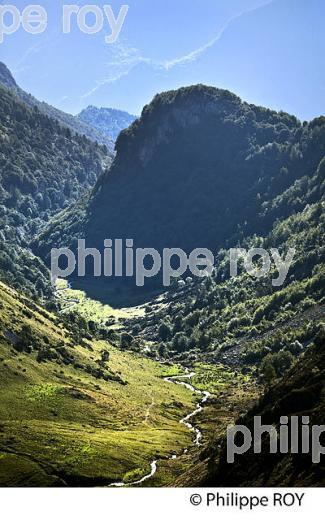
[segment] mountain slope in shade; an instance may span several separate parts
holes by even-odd
[[[104,134],[115,141],[122,130],[123,130],[132,124],[136,118],[136,117],[127,112],[110,108],[98,108],[93,106],[89,106],[77,115],[78,119],[96,128]]]
[[[107,146],[108,150],[111,155],[113,154],[114,145],[113,140],[97,129],[70,114],[63,112],[44,102],[39,101],[30,94],[27,93],[18,86],[11,73],[4,63],[0,62],[0,85],[8,89],[16,95],[20,99],[30,107],[37,107],[40,112],[58,121],[62,125],[68,128],[75,133],[86,136],[87,138]]]
[[[273,201],[291,187],[299,178],[313,176],[325,152],[325,118],[319,118],[303,126],[294,116],[247,104],[230,92],[199,85],[158,95],[144,110],[141,117],[119,135],[116,145],[117,154],[111,168],[100,176],[90,198],[82,210],[77,208],[81,218],[76,218],[73,209],[51,222],[36,245],[36,251],[45,259],[51,247],[68,246],[75,248],[77,236],[86,237],[88,247],[103,249],[104,238],[134,239],[134,247],[153,247],[160,251],[164,248],[181,248],[188,253],[199,247],[206,247],[215,251],[255,233],[266,235],[277,218],[287,218],[295,209],[283,207],[278,211],[271,210]]]

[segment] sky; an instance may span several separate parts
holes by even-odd
[[[97,2],[99,8],[109,4],[116,18],[123,3],[129,6],[118,40],[114,43],[105,43],[105,37],[111,33],[107,18],[101,31],[96,34],[85,34],[77,27],[76,16],[71,16],[71,34],[62,34],[62,10],[66,0],[38,0],[38,4],[46,9],[48,16],[47,30],[37,35],[28,34],[22,27],[13,34],[4,36],[4,42],[0,44],[0,60],[6,63],[20,86],[36,97],[74,115],[89,105],[113,107],[138,115],[144,106],[159,92],[197,83],[203,83],[231,90],[249,102],[292,113],[304,120],[324,114],[325,87],[323,22],[325,14],[325,2],[321,0],[133,0]],[[24,0],[7,0],[0,5],[10,3],[21,11],[32,2]],[[73,0],[80,7],[94,2]],[[86,19],[90,26],[94,19],[91,15]]]

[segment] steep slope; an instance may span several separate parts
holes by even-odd
[[[86,109],[82,110],[78,116],[78,119],[96,128],[115,141],[122,130],[123,130],[132,124],[136,118],[136,117],[127,112],[110,108],[99,108],[92,106],[88,106]]]
[[[280,381],[272,385],[256,406],[236,423],[247,426],[252,432],[254,416],[260,416],[264,425],[272,424],[279,428],[280,416],[297,416],[301,419],[302,415],[310,418],[310,446],[312,446],[311,437],[311,429],[313,425],[325,425],[325,333],[323,329],[305,354],[300,359],[292,370]],[[233,464],[227,464],[225,442],[222,448],[219,461],[213,472],[210,460],[210,467],[211,473],[202,484],[210,486],[240,486],[244,487],[261,486],[325,486],[325,461],[322,455],[320,463],[312,463],[312,454],[269,454],[269,439],[265,436],[262,443],[262,454],[254,454],[252,449],[243,455],[237,456]]]
[[[27,289],[33,293],[41,294],[42,290],[48,291],[44,277],[45,267],[39,271],[41,263],[26,251],[29,241],[48,219],[63,208],[76,201],[94,185],[98,177],[110,162],[106,147],[90,141],[85,137],[75,134],[38,110],[38,107],[31,108],[21,101],[9,90],[0,87],[0,236],[1,244],[0,267],[2,279],[15,284],[16,287]],[[38,284],[34,288],[39,274]]]
[[[273,267],[271,273],[258,280],[251,278],[241,266],[236,278],[230,277],[229,253],[223,249],[217,254],[215,271],[209,279],[203,281],[193,280],[183,282],[184,287],[171,290],[164,296],[162,308],[138,323],[146,339],[158,343],[163,341],[165,354],[180,356],[185,352],[195,356],[202,356],[239,366],[259,363],[268,355],[274,355],[275,362],[280,350],[285,350],[290,365],[290,353],[299,354],[303,346],[297,349],[292,346],[295,340],[306,344],[313,333],[314,321],[324,318],[325,288],[325,250],[324,246],[325,232],[325,158],[313,176],[302,178],[280,196],[264,207],[263,216],[274,222],[270,233],[240,237],[239,245],[247,249],[251,247],[276,248],[283,253],[294,247],[295,254],[287,276],[281,287],[273,287],[271,280],[277,276]]]
[[[158,95],[149,106],[145,107],[141,118],[120,134],[116,145],[117,155],[110,170],[100,177],[84,209],[84,218],[73,225],[67,212],[63,217],[62,224],[57,221],[41,237],[36,250],[45,258],[51,246],[73,244],[77,236],[84,235],[89,245],[102,249],[104,238],[132,238],[136,247],[154,247],[159,250],[168,247],[181,248],[188,252],[197,247],[208,247],[215,251],[227,244],[235,244],[238,239],[257,233],[267,234],[271,230],[275,219],[288,217],[296,208],[286,209],[283,203],[277,215],[272,203],[300,179],[314,175],[325,152],[325,121],[322,117],[304,125],[292,116],[249,105],[227,91],[199,85]]]
[[[4,87],[8,89],[14,90],[18,89],[18,87],[11,73],[4,63],[0,61],[0,84]]]
[[[89,139],[98,143],[106,146],[110,154],[113,155],[114,148],[114,144],[112,139],[94,127],[68,113],[63,112],[44,102],[41,102],[26,92],[18,86],[10,71],[3,62],[0,62],[0,85],[8,89],[27,105],[32,108],[37,107],[41,113],[56,120],[63,126],[68,128],[73,132],[81,135],[84,135]]]

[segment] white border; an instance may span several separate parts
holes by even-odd
[[[206,518],[233,520],[239,518],[251,518],[261,520],[261,518],[285,518],[306,519],[306,515],[322,515],[325,503],[325,488],[289,488],[209,489],[194,489],[0,489],[1,518],[5,519],[44,520],[93,520],[117,518],[135,520],[154,520],[163,518],[167,520],[186,519],[186,520]],[[248,496],[269,497],[270,505],[266,507],[257,507],[253,510],[239,510],[235,507],[218,507],[214,505],[206,506],[205,501],[208,493],[219,493],[225,495],[232,492]],[[297,505],[290,507],[272,507],[273,493],[305,494],[301,507]],[[196,507],[190,504],[190,498],[194,493],[202,496],[203,503]]]

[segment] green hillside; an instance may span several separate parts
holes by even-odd
[[[158,95],[143,111],[141,118],[120,134],[116,144],[117,154],[111,168],[99,178],[90,199],[85,202],[82,217],[76,221],[66,213],[40,237],[34,251],[44,258],[48,258],[50,247],[61,245],[76,247],[76,236],[86,236],[88,245],[103,249],[104,238],[132,238],[136,247],[153,247],[161,251],[164,247],[177,247],[189,252],[197,247],[207,247],[216,252],[227,245],[234,245],[255,233],[266,236],[277,219],[284,219],[305,208],[306,203],[319,201],[324,170],[312,180],[325,153],[325,119],[321,117],[303,125],[294,116],[247,104],[230,92],[200,85]]]
[[[35,108],[29,108],[7,90],[0,90],[0,177],[0,275],[6,284],[0,283],[0,394],[0,485],[105,485],[121,481],[130,485],[148,474],[158,460],[157,471],[141,485],[163,486],[228,485],[309,485],[322,483],[323,461],[316,469],[303,459],[264,456],[253,461],[249,453],[231,469],[225,463],[225,432],[228,425],[239,420],[249,424],[257,412],[276,425],[280,414],[309,413],[314,424],[324,420],[323,328],[325,309],[325,224],[325,117],[302,123],[293,116],[246,103],[228,91],[198,85],[158,95],[143,111],[142,116],[118,136],[115,160],[108,170],[108,150],[67,129]],[[101,278],[72,279],[72,288],[60,279],[55,291],[49,285],[50,248],[62,246],[76,250],[78,238],[87,238],[87,247],[103,248],[104,239],[133,238],[136,247],[178,247],[188,252],[197,247],[210,247],[217,258],[213,275],[202,280],[187,274],[166,290],[158,278],[143,289],[140,300],[132,279],[108,281]],[[279,275],[275,265],[262,279],[253,279],[239,262],[238,277],[230,277],[228,249],[232,247],[277,249],[283,258],[292,247],[295,255],[283,284],[275,287],[271,281]],[[211,394],[190,421],[202,440],[195,445],[192,432],[180,421],[200,403],[200,391]],[[266,460],[271,472],[267,476],[262,466]],[[185,376],[193,387],[184,387]]]
[[[9,91],[0,87],[0,217],[0,241],[1,245],[0,262],[1,279],[30,294],[39,296],[50,295],[49,276],[41,262],[28,251],[30,240],[55,213],[76,201],[92,187],[98,177],[110,163],[110,157],[107,153],[106,147],[90,141],[86,137],[72,133],[68,128],[64,128],[55,120],[45,115],[36,107],[30,108]]]
[[[135,354],[121,351],[107,342],[89,340],[89,332],[78,327],[79,337],[73,328],[67,329],[58,317],[33,304],[13,290],[0,283],[1,320],[0,325],[0,460],[0,486],[108,485],[112,482],[130,479],[148,473],[150,460],[179,453],[192,442],[192,434],[178,421],[195,407],[196,398],[184,387],[167,383],[161,378],[165,371],[159,364]]]

